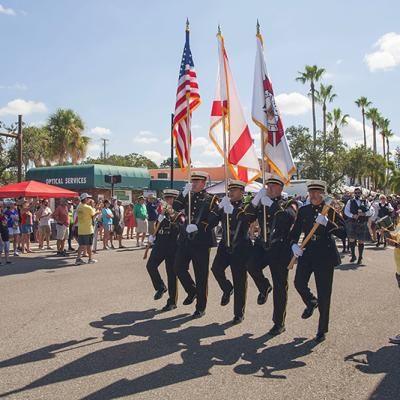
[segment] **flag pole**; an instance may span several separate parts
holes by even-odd
[[[228,196],[228,159],[227,142],[226,135],[228,134],[230,138],[230,124],[228,120],[228,133],[226,129],[225,116],[229,117],[229,109],[227,114],[225,114],[224,100],[222,97],[222,118],[223,140],[224,163],[225,183],[225,195]],[[226,240],[227,240],[226,244],[229,249],[230,245],[230,227],[229,214],[225,214],[226,216]],[[225,69],[224,70],[225,85],[227,97],[227,107],[229,107],[229,98],[227,77],[225,61],[225,57],[223,57],[223,66],[219,66]],[[218,35],[222,43],[222,46],[224,50],[224,41],[221,32],[220,26],[218,24]]]
[[[265,136],[262,128],[260,127],[261,150],[261,154],[262,160],[261,159],[262,166],[261,164],[262,170],[262,182],[263,188],[265,188],[266,182],[265,173],[266,175],[265,160],[266,155],[265,152],[265,140],[264,138]],[[266,207],[267,206],[263,205],[263,229],[264,243],[268,242],[267,241],[266,219],[267,214],[266,211]],[[260,25],[258,19],[257,20],[257,32],[256,36],[258,37],[261,42],[263,46],[263,42],[262,37],[260,31]]]
[[[191,121],[190,120],[190,93],[186,93],[187,111],[186,132],[186,136],[188,152],[188,183],[190,183],[191,179],[191,144],[190,125]],[[191,191],[189,191],[188,194],[188,223],[191,224]],[[189,21],[187,18],[186,25],[186,31],[187,39],[189,39],[189,35],[190,29]]]

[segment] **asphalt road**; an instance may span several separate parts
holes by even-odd
[[[133,249],[133,242],[129,242],[131,248],[99,253],[97,265],[73,266],[74,258],[57,259],[49,251],[18,258],[14,264],[0,267],[0,398],[16,399],[112,399],[117,398],[160,399],[336,399],[400,400],[400,346],[388,344],[388,337],[400,332],[399,293],[394,277],[393,249],[379,250],[367,248],[364,259],[366,266],[347,265],[348,255],[335,273],[330,332],[327,342],[317,345],[312,339],[316,332],[318,312],[309,320],[301,320],[303,305],[293,286],[293,271],[290,276],[290,289],[286,333],[272,339],[266,333],[271,326],[272,305],[270,299],[264,307],[256,305],[257,292],[253,283],[249,281],[246,320],[240,325],[231,327],[232,303],[225,307],[219,307],[220,293],[214,278],[210,276],[209,299],[206,317],[192,321],[193,306],[181,306],[185,293],[180,289],[179,307],[174,312],[162,313],[158,311],[164,304],[164,299],[158,302],[153,300],[153,289],[143,261],[143,250]]]

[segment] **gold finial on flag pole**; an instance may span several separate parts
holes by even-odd
[[[218,30],[217,34],[220,35],[221,35],[221,28],[219,23],[218,26]]]
[[[260,34],[260,26],[259,21],[257,18],[257,22],[256,26],[257,30],[257,34]]]

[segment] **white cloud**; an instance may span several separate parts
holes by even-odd
[[[35,113],[42,113],[47,112],[47,106],[42,102],[37,102],[29,100],[28,101],[21,99],[16,99],[6,103],[8,104],[0,109],[0,116],[12,115],[16,115],[21,114],[26,116]]]
[[[22,84],[18,82],[14,83],[16,84],[10,85],[0,85],[0,89],[8,89],[23,90],[27,90],[28,88],[28,86],[24,84]]]
[[[7,8],[3,6],[0,3],[0,14],[2,14],[10,16],[15,16],[16,14],[15,10],[14,10],[11,8]]]
[[[197,137],[193,140],[192,145],[193,148],[198,147],[205,147],[209,142],[207,138],[203,137]]]
[[[311,110],[311,102],[309,98],[297,92],[293,92],[291,93],[283,93],[276,96],[276,102],[279,110],[281,114],[292,115],[298,115],[306,113]]]
[[[380,37],[373,47],[379,49],[376,51],[365,55],[365,60],[367,64],[370,71],[373,72],[377,70],[390,70],[394,68],[400,64],[400,34],[393,32],[388,33]]]
[[[95,143],[91,141],[88,146],[87,156],[94,158],[100,157],[99,156],[103,149],[101,145],[99,143]]]
[[[100,136],[106,136],[111,135],[111,130],[108,128],[100,127],[96,126],[95,128],[91,129],[90,133]]]
[[[364,143],[363,126],[362,122],[352,117],[348,117],[347,120],[348,124],[342,128],[341,127],[341,132],[343,136],[344,140],[349,146],[360,145]],[[366,124],[366,128],[367,144],[368,147],[372,147],[372,139],[373,135],[372,131],[372,127]],[[377,141],[379,140],[377,137]]]
[[[334,74],[329,72],[325,71],[322,76],[322,79],[327,80],[327,81],[332,80],[335,76]]]
[[[167,157],[156,151],[150,150],[145,150],[143,153],[143,155],[151,160],[157,164],[160,164],[163,160],[167,158]]]
[[[145,144],[152,144],[157,143],[160,141],[159,140],[155,135],[155,134],[150,131],[144,130],[137,133],[139,134],[133,137],[133,141],[134,143]]]

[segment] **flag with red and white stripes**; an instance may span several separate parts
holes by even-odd
[[[196,109],[201,102],[196,73],[194,67],[193,59],[189,43],[189,26],[187,22],[186,35],[186,39],[180,69],[177,92],[173,126],[173,134],[175,142],[177,156],[181,168],[186,168],[190,162],[190,148],[189,143],[191,143],[191,117],[192,111]]]
[[[252,118],[255,124],[261,129],[262,133],[265,156],[268,170],[278,175],[287,182],[289,182],[296,169],[286,137],[281,118],[276,105],[272,84],[267,72],[263,49],[263,40],[261,35],[258,31],[257,36],[257,46],[253,90],[252,113]]]
[[[224,39],[220,33],[217,35],[219,47],[219,65],[217,81],[216,92],[212,107],[209,135],[212,141],[222,156],[225,157],[224,148],[224,134],[226,139],[226,161],[235,178],[243,181],[247,183],[252,182],[260,176],[260,167],[253,141],[241,107],[236,88],[230,68],[226,51],[224,45]]]

